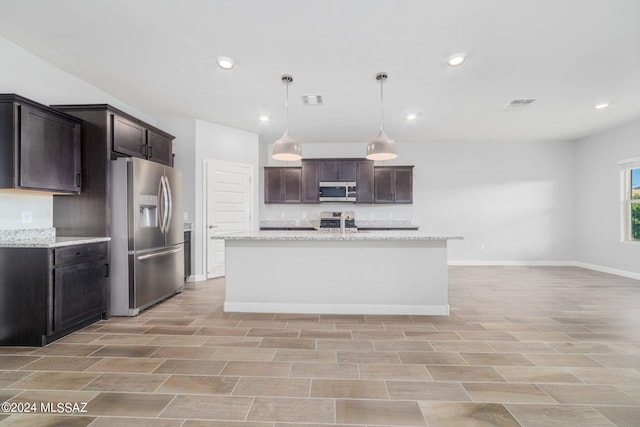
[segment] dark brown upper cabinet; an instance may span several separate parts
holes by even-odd
[[[264,167],[264,202],[267,204],[284,204],[301,203],[302,190],[301,185],[302,170],[298,167]]]
[[[302,178],[302,203],[319,203],[319,183],[318,168],[319,162],[313,159],[307,160],[303,159],[301,168]]]
[[[318,159],[318,171],[319,181],[324,182],[347,181],[356,181],[356,159]]]
[[[81,141],[82,121],[35,102],[14,94],[0,94],[0,188],[28,190],[37,190],[55,193],[80,194],[81,189],[82,174],[81,165]]]
[[[363,159],[361,160],[357,160],[356,165],[356,203],[374,203],[374,163],[370,160]]]
[[[374,203],[385,204],[408,204],[412,203],[413,170],[413,166],[383,166],[374,168]]]
[[[110,203],[111,188],[110,161],[116,157],[128,156],[144,158],[171,166],[172,162],[171,148],[173,136],[107,104],[91,104],[87,105],[56,105],[52,107],[82,120],[82,168],[86,177],[83,181],[82,194],[78,197],[53,197],[53,225],[60,235],[73,236],[111,236]]]

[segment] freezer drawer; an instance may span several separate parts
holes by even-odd
[[[145,308],[173,294],[182,290],[184,283],[184,251],[183,244],[153,250],[129,255],[130,276],[130,293],[129,297],[130,309],[136,312]]]

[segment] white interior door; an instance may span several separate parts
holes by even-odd
[[[211,238],[219,233],[244,232],[251,230],[252,196],[251,191],[252,169],[250,165],[210,160],[205,160],[206,180],[206,263],[207,278],[221,277],[225,275],[225,254],[224,241]]]

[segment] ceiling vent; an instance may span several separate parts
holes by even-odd
[[[535,99],[530,98],[526,98],[524,99],[515,99],[505,106],[504,109],[506,111],[519,111],[527,107],[532,104],[535,100]]]
[[[321,95],[302,95],[302,99],[304,107],[305,106],[319,106],[323,105],[323,96]]]

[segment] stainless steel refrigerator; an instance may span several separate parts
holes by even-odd
[[[137,158],[121,158],[111,161],[111,218],[112,222],[111,261],[112,265],[111,278],[110,314],[116,316],[135,316],[142,310],[182,290],[184,283],[184,238],[182,214],[182,176],[180,172],[171,167]]]

